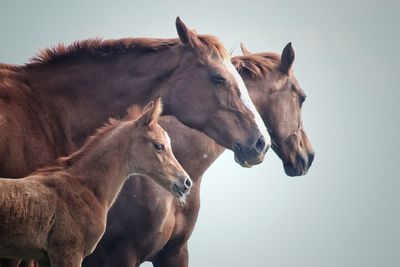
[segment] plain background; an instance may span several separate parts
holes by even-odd
[[[244,42],[251,51],[281,51],[287,42],[292,41],[296,52],[295,71],[298,79],[308,96],[303,113],[305,126],[316,152],[315,161],[307,176],[295,178],[285,176],[281,162],[271,150],[264,163],[251,169],[242,169],[234,163],[232,152],[226,152],[209,170],[203,179],[200,217],[190,242],[190,267],[219,266],[223,267],[250,266],[302,266],[306,267],[345,266],[400,266],[399,151],[399,62],[400,10],[398,1],[243,1],[49,1],[2,1],[0,9],[0,62],[24,63],[40,49],[62,42],[67,44],[79,39],[98,36],[110,38],[146,36],[151,37],[176,37],[174,22],[177,15],[200,33],[211,33],[220,37],[229,50],[234,49],[234,54],[239,53],[239,42]]]

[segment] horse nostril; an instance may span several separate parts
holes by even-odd
[[[310,167],[313,161],[315,156],[315,152],[313,151],[308,153],[308,157],[309,161],[308,159],[308,164],[309,166],[307,167]]]
[[[265,139],[262,135],[258,140],[256,144],[255,143],[255,148],[258,153],[262,153],[264,151],[265,147],[266,144]]]
[[[297,164],[301,166],[302,170],[305,170],[306,166],[306,162],[305,160],[301,155],[297,154],[296,156],[296,160]]]
[[[187,190],[189,190],[191,187],[193,183],[192,182],[190,178],[186,178],[184,182],[184,184]]]
[[[192,188],[193,183],[191,179],[190,178],[186,178],[184,183],[183,184],[185,185],[185,189],[183,191],[184,193],[188,193],[190,190],[190,188]]]

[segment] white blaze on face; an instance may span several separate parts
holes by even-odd
[[[167,132],[165,131],[164,130],[164,135],[168,144],[169,144],[170,147],[171,145],[171,141],[169,136]]]
[[[266,127],[261,117],[255,107],[250,97],[245,84],[242,78],[239,74],[236,69],[231,62],[230,59],[227,59],[223,61],[225,66],[226,66],[229,71],[234,77],[238,85],[240,91],[241,97],[241,99],[245,106],[253,113],[255,121],[261,133],[264,137],[266,141],[266,145],[271,145],[271,140]]]

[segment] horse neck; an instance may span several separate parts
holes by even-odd
[[[146,52],[134,51],[120,55],[109,55],[105,58],[93,58],[77,60],[70,60],[73,62],[50,63],[28,69],[29,84],[34,92],[37,99],[45,112],[52,114],[46,117],[53,117],[58,124],[58,129],[62,129],[61,133],[65,133],[72,143],[80,147],[86,139],[90,135],[110,117],[121,117],[125,115],[127,108],[134,104],[145,104],[161,95],[165,95],[166,88],[162,87],[163,81],[169,78],[179,64],[180,57],[175,55],[179,52],[180,46],[165,49],[160,51]]]
[[[132,129],[132,122],[125,124],[121,127],[114,128],[99,140],[94,140],[90,147],[84,146],[81,150],[75,153],[75,155],[81,153],[78,160],[72,163],[69,169],[75,175],[80,178],[83,185],[93,192],[100,203],[107,208],[110,208],[122,186],[134,169],[129,151],[132,144]]]
[[[188,127],[179,122],[174,116],[163,116],[159,121],[160,124],[167,132],[172,141],[172,149],[176,158],[192,179],[194,183],[198,182],[204,173],[218,157],[222,154],[225,149],[203,133]]]

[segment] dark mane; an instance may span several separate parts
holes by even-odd
[[[148,38],[128,38],[103,40],[102,38],[92,38],[80,41],[76,41],[70,45],[59,44],[53,47],[41,50],[36,56],[31,59],[27,66],[32,66],[46,64],[54,64],[84,57],[101,57],[113,54],[123,54],[133,51],[131,50],[154,51],[158,51],[163,50],[181,43],[179,39],[175,38],[166,39]],[[228,53],[217,37],[209,35],[197,35],[201,45],[211,50],[211,52],[217,54],[223,58],[227,57]]]
[[[262,53],[249,54],[233,57],[231,60],[233,64],[240,74],[250,74],[254,78],[261,78],[266,76],[269,72],[275,70],[276,66],[280,64],[280,55],[275,53],[267,52]]]

